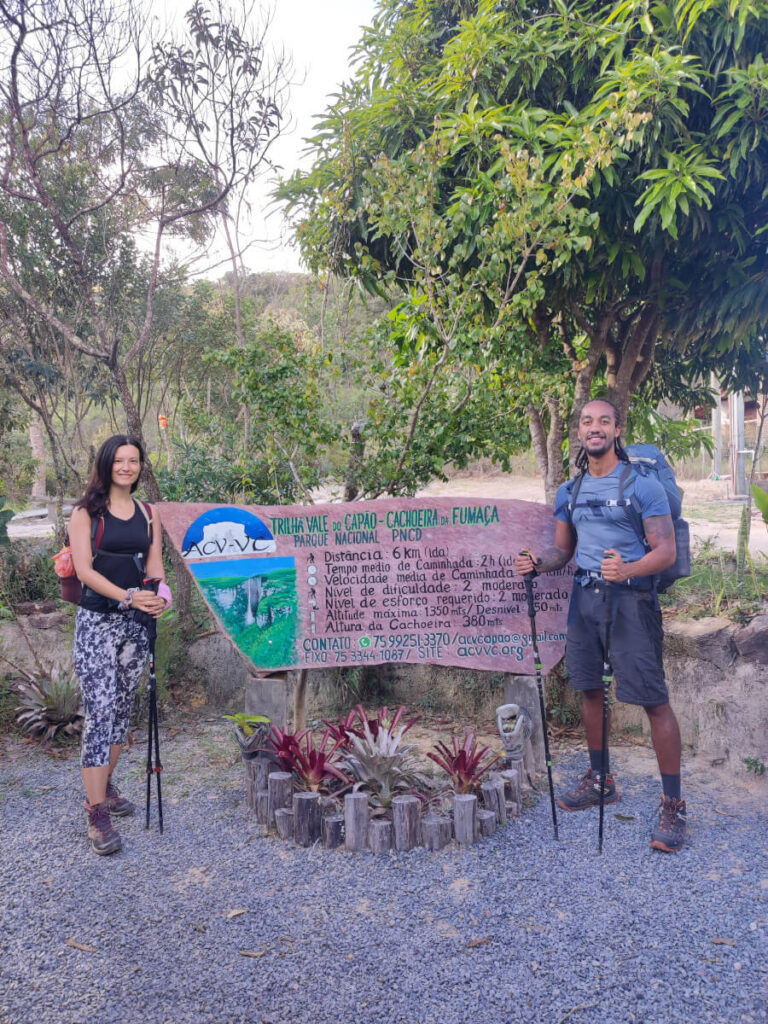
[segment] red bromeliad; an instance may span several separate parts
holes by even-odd
[[[468,731],[461,746],[456,736],[451,737],[453,750],[441,741],[435,744],[435,752],[430,752],[426,755],[450,776],[455,793],[470,793],[478,788],[483,777],[497,761],[501,760],[501,755],[497,753],[484,762],[485,755],[490,752],[490,748],[486,746],[479,747],[473,733]]]
[[[330,730],[326,730],[321,737],[319,746],[315,747],[311,731],[306,729],[291,734],[273,725],[269,741],[272,748],[280,763],[282,769],[293,774],[300,788],[316,792],[322,789],[327,789],[332,778],[348,786],[352,781],[339,769],[336,755],[343,741],[338,738],[328,750],[327,747],[333,740]]]

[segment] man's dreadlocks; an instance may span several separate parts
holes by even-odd
[[[621,418],[619,410],[615,404],[610,400],[602,396],[598,396],[587,401],[579,412],[579,417],[584,407],[588,404],[599,401],[610,406],[614,412],[615,426],[621,426]],[[575,467],[583,474],[587,472],[588,468],[588,455],[586,450],[582,446],[575,460]],[[629,457],[621,442],[619,437],[614,438],[614,451],[620,461],[629,463]]]

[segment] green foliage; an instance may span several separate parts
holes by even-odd
[[[673,589],[660,596],[662,606],[673,609],[677,615],[694,618],[699,618],[714,615],[724,615],[738,623],[748,622],[754,615],[761,613],[765,606],[765,596],[768,592],[768,557],[759,554],[753,559],[746,553],[743,578],[740,582],[736,556],[715,546],[713,542],[705,542],[692,556],[691,577],[677,581]]]
[[[399,354],[403,325],[421,351],[459,366],[559,382],[511,389],[512,404],[540,435],[536,456],[555,484],[563,476],[560,455],[572,404],[588,399],[600,379],[624,411],[656,361],[656,394],[662,398],[708,377],[711,369],[730,375],[738,350],[754,351],[768,317],[768,258],[763,234],[768,158],[764,52],[768,43],[768,7],[764,0],[739,6],[736,17],[728,0],[644,7],[626,1],[609,8],[590,0],[559,3],[530,17],[528,9],[473,0],[449,5],[406,5],[384,0],[358,51],[357,72],[317,124],[314,166],[283,183],[278,192],[296,218],[296,235],[308,265],[354,278],[373,293],[401,289],[408,296],[389,342]],[[666,425],[667,441],[684,451],[690,440]]]
[[[766,766],[762,759],[758,757],[746,757],[742,760],[748,772],[751,772],[758,776],[763,776],[766,772]]]
[[[753,499],[762,516],[764,521],[768,526],[768,492],[754,483],[751,488]]]
[[[60,595],[60,582],[54,571],[52,557],[58,546],[51,542],[31,541],[15,541],[0,550],[0,601],[12,606],[29,601],[40,601],[57,599]]]

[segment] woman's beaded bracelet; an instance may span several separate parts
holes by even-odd
[[[119,610],[127,610],[131,608],[134,594],[141,588],[135,587],[126,589],[126,596],[124,600],[118,604]]]

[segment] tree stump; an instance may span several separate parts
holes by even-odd
[[[392,847],[392,823],[386,820],[379,819],[370,822],[368,828],[368,844],[372,853],[377,854],[384,854],[389,852]]]
[[[509,769],[502,772],[501,777],[505,784],[506,804],[507,813],[508,817],[518,817],[522,810],[521,774],[522,764],[520,770]]]
[[[267,789],[261,789],[256,792],[256,810],[257,820],[262,824],[269,828],[269,794]]]
[[[345,820],[343,814],[330,814],[322,817],[322,841],[324,846],[328,849],[336,849],[344,843],[345,831],[344,826]]]
[[[274,817],[276,829],[280,838],[284,840],[293,838],[294,830],[294,817],[292,809],[284,808],[277,808],[274,813]]]
[[[492,810],[496,816],[496,820],[498,824],[506,824],[507,817],[504,799],[504,784],[502,780],[489,780],[481,785],[481,792],[484,808],[487,810]]]
[[[506,808],[505,789],[505,784],[503,780],[497,777],[493,780],[493,784],[496,795],[496,804],[495,808],[497,817],[497,824],[502,825],[506,825],[508,820]]]
[[[454,832],[457,843],[468,846],[475,843],[477,822],[477,797],[473,794],[455,794],[454,799]]]
[[[353,793],[345,795],[344,806],[345,834],[345,845],[348,850],[357,851],[366,849],[369,818],[368,800],[366,793]]]
[[[253,769],[256,791],[268,789],[268,777],[270,772],[276,770],[276,764],[272,760],[270,756],[259,752],[251,761]]]
[[[478,835],[485,837],[490,836],[495,832],[497,824],[497,814],[495,810],[491,809],[482,809],[477,812]]]
[[[268,777],[269,809],[269,825],[273,824],[275,820],[275,812],[279,809],[292,808],[293,780],[291,773],[272,771]]]
[[[399,851],[409,851],[418,845],[421,837],[420,832],[420,802],[416,796],[396,796],[392,799],[394,842],[395,848]]]
[[[431,851],[438,851],[451,842],[452,834],[452,824],[450,818],[434,814],[430,814],[424,817],[422,824],[422,841],[425,848]]]
[[[320,838],[321,828],[320,798],[318,793],[307,792],[293,794],[294,840],[297,846],[308,847]]]

